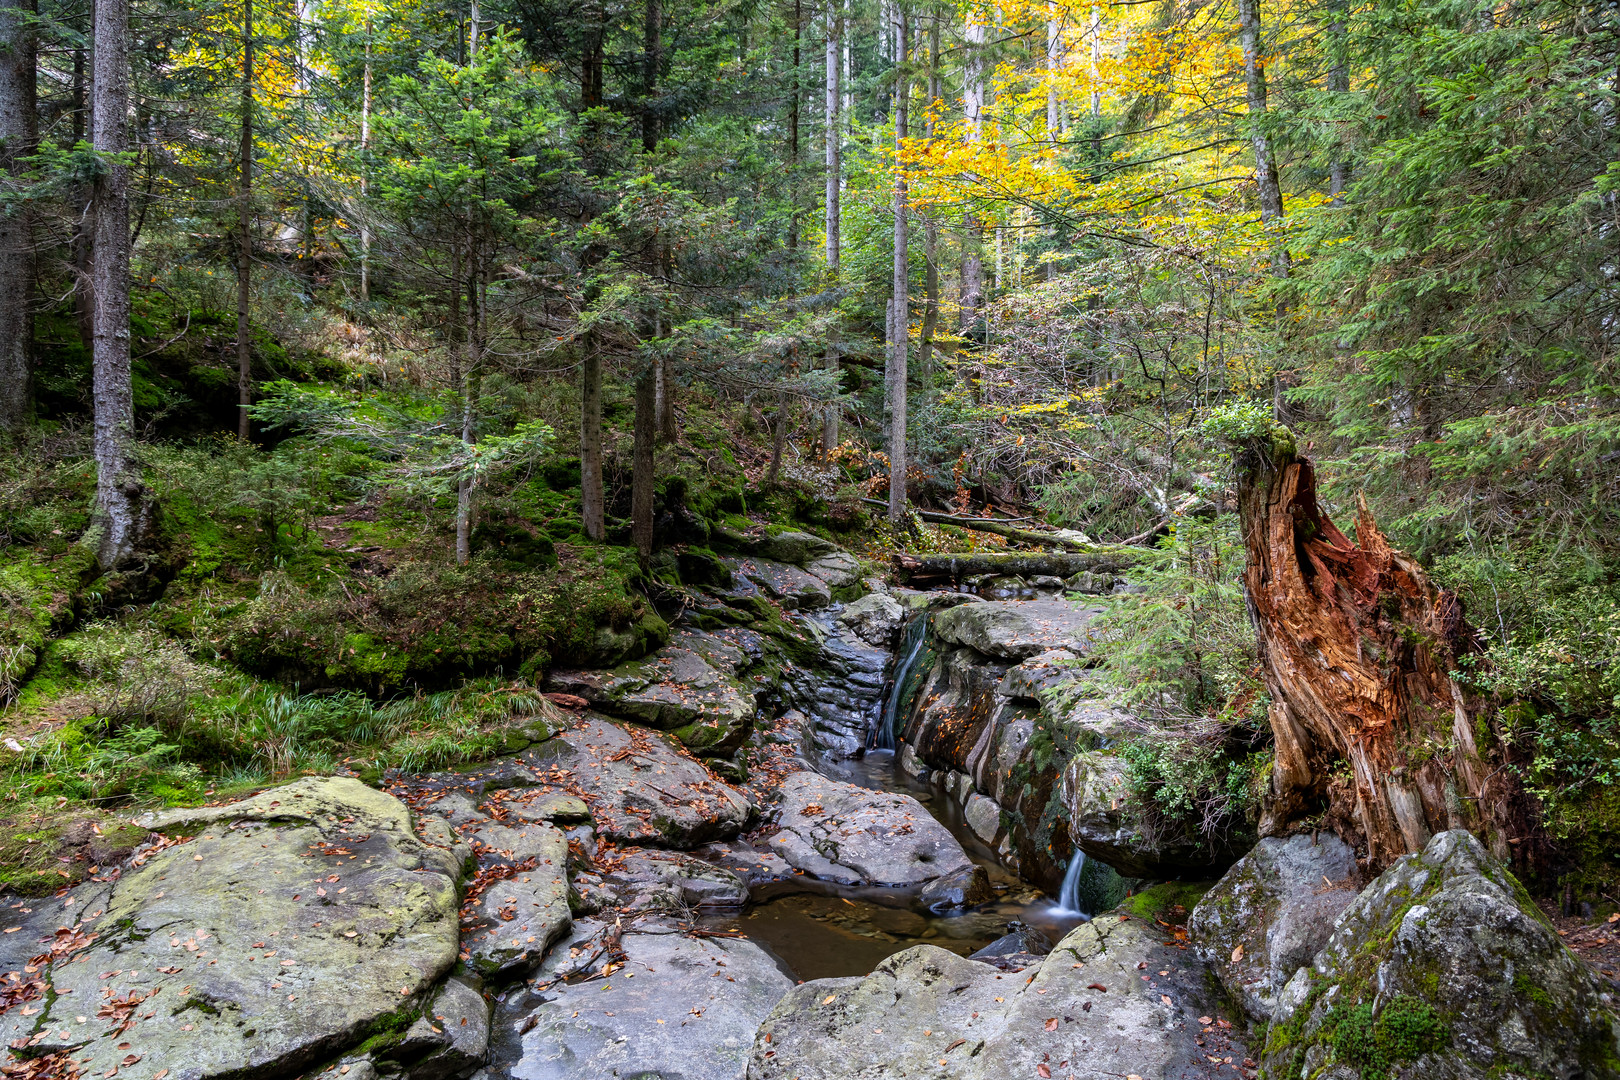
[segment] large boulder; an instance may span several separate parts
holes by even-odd
[[[568,731],[524,753],[519,759],[546,788],[556,787],[581,797],[588,803],[599,836],[619,842],[686,848],[738,835],[750,819],[753,807],[742,794],[714,777],[701,763],[686,755],[667,736],[638,727],[628,727],[588,714],[583,721]]]
[[[752,684],[742,673],[751,663],[745,651],[720,635],[684,629],[672,636],[669,644],[641,660],[629,662],[609,670],[556,670],[547,678],[548,689],[578,696],[605,713],[673,733],[683,744],[697,752],[716,754],[734,751],[749,733],[757,711]]]
[[[909,795],[864,788],[807,771],[790,775],[780,786],[781,801],[776,833],[767,841],[769,847],[796,868],[820,879],[845,883],[913,886],[975,867],[953,835]]]
[[[724,559],[726,567],[736,576],[747,579],[787,609],[807,611],[828,607],[832,601],[831,589],[823,579],[792,565],[771,559]]]
[[[571,924],[568,875],[568,842],[562,830],[548,823],[532,822],[509,826],[488,822],[464,828],[462,835],[477,837],[481,852],[490,852],[514,869],[510,876],[491,881],[474,903],[466,923],[464,948],[471,968],[488,976],[522,972],[538,963],[548,948],[568,931]]]
[[[891,956],[867,977],[819,980],[797,986],[784,997],[761,1026],[749,1061],[748,1080],[893,1080],[946,1077],[952,1080],[1005,1080],[1028,1077],[1165,1080],[1204,1075],[1211,1056],[1242,1058],[1242,1050],[1202,1031],[1197,1017],[1211,1008],[1196,970],[1187,970],[1185,957],[1140,922],[1107,916],[1076,928],[1036,967],[1013,973],[924,944]]]
[[[1611,1080],[1620,1075],[1620,1023],[1602,999],[1596,977],[1564,944],[1515,878],[1467,831],[1437,833],[1422,852],[1401,857],[1354,899],[1312,966],[1299,969],[1279,993],[1261,1065],[1274,1077],[1331,1076],[1337,1080],[1491,1080],[1501,1077],[1545,1077],[1557,1080]]]
[[[1207,880],[1229,867],[1238,853],[1198,835],[1160,834],[1145,830],[1136,818],[1129,795],[1128,763],[1115,748],[1084,751],[1071,758],[1063,773],[1061,796],[1069,809],[1068,831],[1073,845],[1091,857],[1103,861],[1126,877],[1190,878]]]
[[[396,1030],[422,1006],[428,992],[457,961],[457,863],[453,853],[417,837],[406,805],[353,779],[304,779],[227,806],[150,814],[141,821],[166,839],[141,853],[111,888],[100,916],[82,924],[95,939],[49,968],[51,996],[26,1049],[32,1056],[71,1049],[81,1075],[195,1078],[294,1073],[380,1031]]]
[[[873,593],[847,605],[836,620],[866,643],[876,648],[891,648],[907,618],[906,609],[892,596],[882,593]]]
[[[934,632],[937,637],[952,644],[969,647],[984,655],[1017,662],[1057,648],[1063,648],[1078,653],[1088,649],[1090,624],[1104,610],[1099,607],[1080,607],[1063,600],[1034,600],[1030,601],[1001,601],[959,605],[934,614]]]
[[[1270,1022],[1278,991],[1301,966],[1308,965],[1331,936],[1338,916],[1355,899],[1358,881],[1354,849],[1332,833],[1263,839],[1203,896],[1188,921],[1188,933],[1196,949],[1227,990],[1255,1021]]]
[[[743,1080],[756,1028],[793,984],[766,952],[748,940],[688,937],[674,926],[640,923],[622,933],[623,966],[604,978],[571,984],[559,978],[546,986],[544,1000],[521,1021],[521,1057],[509,1070],[514,1080],[655,1080]],[[578,944],[580,954],[588,954],[588,944]]]

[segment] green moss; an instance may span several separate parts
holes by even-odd
[[[1160,883],[1127,898],[1122,905],[1131,915],[1146,919],[1163,918],[1177,907],[1189,912],[1195,907],[1199,899],[1213,886],[1213,882],[1189,882],[1173,881]]]
[[[1443,1049],[1450,1042],[1450,1033],[1440,1015],[1427,1003],[1409,995],[1396,995],[1377,1015],[1369,1003],[1338,1007],[1330,1015],[1324,1027],[1337,1060],[1359,1068],[1363,1080],[1383,1080],[1398,1065]]]

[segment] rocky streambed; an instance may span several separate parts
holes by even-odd
[[[509,756],[464,771],[388,776],[382,791],[349,777],[305,778],[232,804],[142,815],[151,841],[93,881],[44,900],[7,899],[0,943],[0,1014],[11,1076],[456,1078],[728,1080],[829,1077],[1291,1078],[1542,1077],[1587,1080],[1620,1076],[1620,1033],[1608,993],[1567,949],[1508,872],[1466,832],[1443,833],[1369,882],[1360,879],[1352,851],[1325,833],[1198,849],[1143,838],[1122,809],[1119,716],[1083,677],[1093,608],[1072,597],[1113,588],[1112,578],[981,582],[989,595],[892,589],[858,580],[854,560],[817,538],[786,533],[729,562],[658,651],[605,671],[553,672],[549,688],[566,709],[513,724]],[[1123,895],[1156,879],[1219,878],[1212,888],[1162,887],[1191,912]],[[1054,756],[1046,739],[1061,724],[1071,753]]]

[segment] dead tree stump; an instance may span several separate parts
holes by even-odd
[[[1263,836],[1305,826],[1330,828],[1361,849],[1372,867],[1382,867],[1402,854],[1420,850],[1435,831],[1466,827],[1484,839],[1498,856],[1534,872],[1547,847],[1525,794],[1482,718],[1489,704],[1452,678],[1459,657],[1478,648],[1457,595],[1434,585],[1418,562],[1390,545],[1361,500],[1353,544],[1320,509],[1311,462],[1296,455],[1291,435],[1279,426],[1268,438],[1252,440],[1238,457],[1239,508],[1247,553],[1245,591],[1261,649],[1275,748],[1272,788],[1260,825]]]

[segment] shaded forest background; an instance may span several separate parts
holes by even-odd
[[[1158,729],[1134,749],[1136,796],[1151,819],[1253,818],[1265,765],[1229,752],[1264,744],[1266,704],[1241,588],[1233,448],[1284,423],[1317,465],[1320,498],[1344,524],[1362,495],[1387,534],[1462,598],[1478,640],[1457,674],[1490,703],[1479,732],[1532,792],[1559,854],[1546,888],[1614,904],[1620,805],[1620,406],[1616,390],[1620,232],[1620,30],[1601,4],[1448,0],[976,5],[761,2],[213,2],[24,0],[0,11],[0,412],[10,447],[0,468],[0,702],[7,704],[12,802],[92,808],[131,798],[181,800],[343,762],[428,767],[494,751],[485,714],[526,707],[518,685],[557,664],[608,664],[658,643],[731,536],[785,523],[821,530],[865,557],[1007,545],[964,519],[989,516],[1143,547],[1136,592],[1111,603],[1105,674]]]

